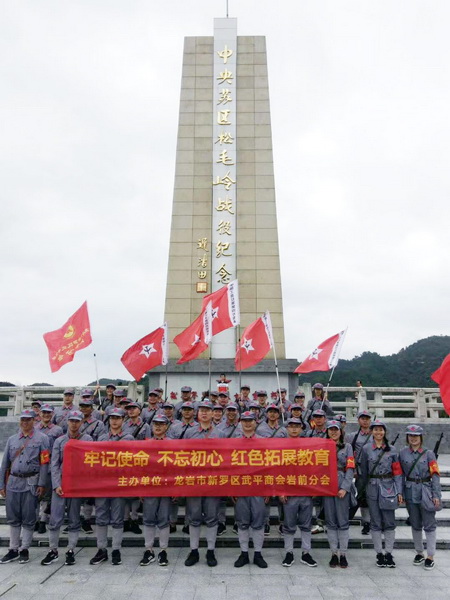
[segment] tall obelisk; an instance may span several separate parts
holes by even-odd
[[[233,18],[214,19],[214,37],[186,37],[184,47],[175,179],[165,311],[165,318],[169,325],[170,341],[199,315],[203,296],[236,278],[239,282],[241,317],[241,330],[268,309],[271,315],[277,358],[285,359],[285,347],[273,163],[266,48],[265,36],[237,36],[237,20]],[[234,358],[238,331],[231,329],[213,338],[212,357],[218,359]],[[178,348],[171,342],[169,356],[174,359],[179,357]]]

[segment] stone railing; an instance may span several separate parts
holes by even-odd
[[[367,410],[372,413],[375,417],[393,421],[403,420],[401,416],[392,416],[391,412],[400,413],[405,413],[404,420],[412,422],[442,423],[448,418],[444,410],[439,390],[438,388],[413,388],[391,387],[366,387],[362,388],[352,387],[340,387],[330,386],[328,389],[330,401],[335,412],[346,414],[347,419],[354,420],[358,411]],[[304,390],[307,401],[312,397],[311,384],[304,384],[299,388]],[[343,396],[344,400],[337,399]]]
[[[57,406],[62,405],[64,388],[71,387],[75,390],[75,397],[74,401],[77,405],[80,398],[81,391],[87,387],[73,386],[56,387],[52,386],[26,386],[24,387],[0,387],[0,398],[7,398],[7,400],[0,400],[0,409],[7,411],[7,416],[14,416],[19,415],[24,408],[30,407],[33,400],[37,400]],[[145,400],[144,395],[144,387],[133,382],[129,385],[119,386],[119,388],[125,390],[127,397],[143,402]],[[104,397],[106,387],[100,385],[100,389]]]

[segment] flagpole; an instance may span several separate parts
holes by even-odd
[[[168,361],[165,366],[165,390],[164,392],[165,402],[167,402],[168,395],[167,390],[168,392]]]
[[[237,328],[238,332],[238,341],[239,361],[239,394],[240,400],[242,400],[241,396],[242,374],[241,363],[241,359],[240,344],[241,340],[240,323]]]
[[[211,386],[211,365],[212,361],[211,352],[211,344],[209,344],[209,350],[208,369],[208,395],[210,398]]]
[[[339,348],[339,353],[337,357],[336,358],[336,362],[332,369],[328,382],[325,389],[321,405],[321,409],[323,409],[323,405],[328,394],[328,389],[330,385],[333,375],[339,359],[340,354],[340,350]],[[348,326],[347,326],[343,333],[342,340],[340,343],[340,348],[342,348],[348,328]]]
[[[281,415],[283,424],[284,424],[284,406],[282,405],[281,396],[281,390],[280,383],[278,366],[277,361],[275,346],[275,342],[273,338],[273,346],[274,360],[276,373],[278,390],[278,395]]]
[[[93,353],[95,370],[96,376],[97,388],[97,392],[99,403],[99,408],[101,408],[101,399],[99,382],[98,369],[96,354],[97,353]]]

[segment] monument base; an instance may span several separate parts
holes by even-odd
[[[253,367],[239,373],[234,370],[234,359],[200,359],[178,365],[175,360],[170,360],[167,366],[167,394],[169,399],[180,400],[180,390],[182,386],[191,386],[199,399],[203,392],[209,389],[209,370],[211,370],[211,390],[217,390],[218,380],[221,373],[225,373],[230,382],[229,387],[230,397],[234,398],[235,394],[239,393],[241,385],[245,384],[250,386],[251,392],[262,389],[267,391],[270,400],[272,394],[275,394],[278,386],[274,363],[272,359],[262,361]],[[281,359],[278,363],[280,386],[287,389],[287,395],[291,401],[298,388],[298,375],[293,372],[299,362],[295,359]],[[158,367],[148,373],[149,383],[149,390],[158,387],[165,389],[166,367]]]

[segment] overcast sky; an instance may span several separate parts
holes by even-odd
[[[93,352],[97,352],[100,377],[129,377],[119,360],[124,350],[163,321],[183,45],[184,36],[213,35],[213,17],[225,17],[225,0],[158,1],[146,0],[3,0],[0,21],[0,102],[2,133],[0,140],[0,379],[24,385],[43,380],[56,385],[83,384],[95,378]],[[230,16],[238,18],[238,35],[266,35],[267,43],[287,354],[302,361],[318,343],[348,325],[349,329],[341,357],[350,358],[367,350],[389,355],[421,338],[449,332],[450,258],[450,121],[449,0],[280,0],[230,0]],[[51,375],[42,333],[58,328],[87,298],[94,344],[76,355],[74,362]]]

